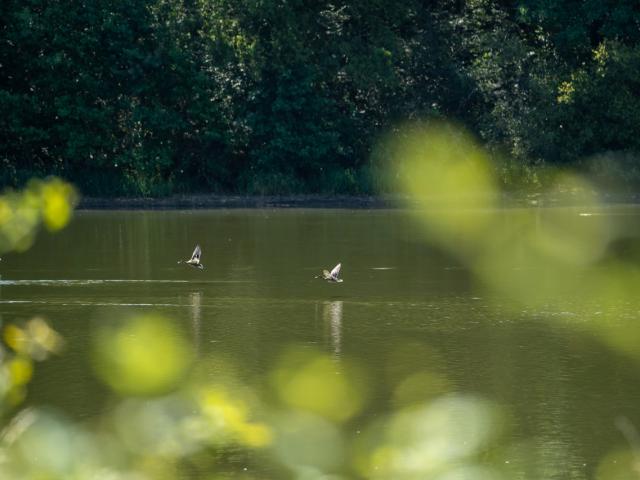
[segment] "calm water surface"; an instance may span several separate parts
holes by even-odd
[[[447,254],[425,243],[407,214],[400,210],[220,210],[212,211],[113,211],[79,212],[70,226],[57,235],[41,234],[29,253],[8,255],[0,265],[0,314],[4,320],[27,319],[35,315],[45,316],[67,341],[64,353],[38,365],[29,393],[28,403],[52,405],[78,421],[91,420],[111,404],[107,389],[94,377],[88,356],[93,329],[106,318],[128,312],[159,312],[174,320],[192,342],[199,362],[220,354],[236,364],[243,382],[260,383],[284,348],[294,344],[354,360],[366,368],[372,388],[366,408],[359,419],[345,428],[355,428],[394,409],[396,376],[424,370],[437,371],[446,381],[448,390],[489,399],[505,411],[510,423],[501,436],[504,447],[491,462],[509,462],[509,445],[527,445],[529,465],[516,465],[513,471],[539,478],[593,478],[603,456],[614,447],[629,445],[615,423],[621,416],[640,426],[639,365],[574,326],[582,321],[583,299],[577,297],[565,312],[526,309],[496,295],[490,297],[465,266]],[[314,278],[324,268],[330,268],[342,261],[344,284],[329,284]],[[196,242],[202,246],[205,270],[200,271],[175,263],[190,256]],[[629,225],[640,223],[640,210],[625,210]],[[630,321],[639,321],[637,311],[628,311]]]

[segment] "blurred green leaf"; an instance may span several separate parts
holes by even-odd
[[[177,329],[164,317],[152,315],[146,315],[126,319],[117,324],[101,327],[96,335],[93,344],[95,368],[100,377],[112,388],[121,395],[157,395],[174,389],[184,380],[193,360],[193,352],[187,341]]]

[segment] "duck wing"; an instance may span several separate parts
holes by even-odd
[[[201,253],[201,249],[199,245],[196,245],[196,246],[191,257],[190,261],[194,261],[198,262],[200,261]]]
[[[330,276],[334,278],[337,278],[340,272],[341,268],[341,263],[338,263],[332,270],[330,273]]]

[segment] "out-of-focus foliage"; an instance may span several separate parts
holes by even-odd
[[[448,117],[462,122],[497,152],[508,152],[512,160],[504,166],[499,180],[517,186],[523,180],[536,184],[531,164],[579,164],[586,158],[621,158],[593,170],[614,184],[639,180],[638,157],[639,100],[637,84],[640,6],[633,0],[606,2],[514,0],[337,2],[221,0],[184,2],[175,0],[107,2],[91,0],[76,4],[5,0],[0,9],[0,185],[20,185],[30,177],[55,174],[73,181],[83,192],[93,195],[160,195],[185,192],[234,191],[257,193],[324,192],[360,193],[377,192],[384,179],[369,158],[372,145],[382,132],[403,119]]]
[[[60,336],[53,330],[48,325],[41,317],[35,317],[29,320],[23,328],[17,326],[12,324],[7,325],[4,330],[4,341],[10,348],[20,356],[27,357],[37,360],[45,360],[49,354],[58,352],[63,342]]]
[[[603,215],[601,195],[596,185],[584,176],[566,169],[531,168],[546,188],[542,192],[515,203],[500,181],[501,168],[470,134],[458,125],[439,121],[429,121],[400,126],[380,144],[375,158],[387,167],[387,175],[405,195],[423,239],[454,256],[472,272],[479,287],[490,298],[496,298],[499,305],[545,313],[544,318],[551,323],[564,313],[583,305],[570,325],[575,332],[585,333],[617,354],[627,356],[635,366],[640,365],[639,344],[640,336],[635,313],[640,307],[640,293],[636,251],[637,237],[627,238],[626,216]],[[446,414],[439,420],[432,410],[448,397],[441,394],[426,407],[417,403],[406,409],[413,414],[405,421],[402,410],[394,414],[389,422],[378,427],[390,440],[390,448],[374,448],[372,457],[359,459],[359,468],[365,477],[398,478],[441,478],[440,463],[456,465],[448,473],[453,478],[526,478],[509,463],[517,464],[523,470],[531,460],[526,443],[507,446],[509,460],[504,469],[476,460],[475,435],[481,436],[477,446],[481,451],[491,442],[490,438],[504,425],[494,406],[477,402],[463,409],[470,419],[458,414],[454,425],[446,425]],[[618,426],[627,442],[619,445],[598,461],[594,478],[606,480],[638,478],[640,453],[640,433],[628,419],[618,420]],[[397,386],[397,397],[411,399],[411,392],[447,389],[447,383],[436,371],[416,372]],[[439,426],[453,437],[461,424],[466,428],[458,441],[431,444],[428,437]],[[567,87],[562,102],[571,102],[577,90]],[[454,405],[465,401],[456,397]],[[413,432],[419,432],[412,442]]]
[[[45,360],[52,354],[60,352],[64,343],[58,333],[54,330],[41,317],[36,317],[21,325],[12,323],[2,326],[2,342],[0,342],[0,420],[24,399],[26,392],[26,387],[33,376],[34,362]]]
[[[362,382],[363,372],[354,366],[341,364],[337,365],[329,356],[321,356],[309,351],[292,349],[284,354],[273,371],[272,380],[279,396],[285,405],[294,408],[303,409],[338,422],[344,421],[352,417],[362,409],[365,396],[365,386]]]
[[[31,181],[23,191],[5,191],[0,197],[0,254],[15,251],[26,251],[33,243],[41,223],[50,231],[54,232],[64,227],[70,220],[77,198],[75,190],[71,185],[55,178],[42,181]],[[61,337],[41,317],[35,317],[20,325],[15,323],[0,324],[2,342],[0,342],[0,420],[13,407],[21,402],[26,392],[25,388],[33,375],[34,362],[44,360],[51,354],[59,352],[63,345]]]
[[[140,318],[135,321],[125,321],[120,325],[101,328],[95,339],[95,364],[100,377],[114,389],[126,395],[147,395],[171,390],[184,374],[191,361],[191,352],[185,339],[162,317],[149,316]]]
[[[367,439],[369,432],[365,434],[366,442],[373,442],[373,448],[366,449],[364,455],[358,458],[358,465],[364,478],[393,478],[402,479],[425,478],[438,478],[442,475],[457,478],[486,479],[499,477],[499,471],[480,460],[480,454],[489,450],[493,437],[500,432],[500,421],[495,406],[479,398],[457,395],[444,395],[428,403],[404,409],[394,413],[380,425],[375,427],[382,436]]]
[[[388,161],[389,175],[393,176],[413,207],[413,213],[425,239],[458,257],[475,275],[479,284],[491,294],[514,301],[514,305],[564,312],[575,298],[586,299],[583,328],[618,351],[640,361],[636,345],[640,339],[635,324],[626,322],[620,312],[621,306],[638,305],[638,269],[614,254],[616,242],[620,240],[623,218],[598,215],[601,202],[597,188],[585,178],[574,173],[558,171],[538,172],[545,176],[548,187],[541,197],[532,197],[533,208],[497,208],[505,196],[487,154],[463,129],[447,123],[432,122],[401,129],[380,147]]]
[[[18,192],[9,190],[0,195],[0,254],[13,250],[20,251],[27,250],[32,244],[41,222],[50,231],[56,231],[62,228],[70,221],[73,209],[77,201],[77,195],[74,188],[69,184],[55,178],[43,181],[31,181],[24,190]]]
[[[110,407],[91,423],[79,424],[51,410],[31,407],[18,412],[0,429],[0,477],[21,480],[33,479],[96,478],[136,479],[213,478],[225,474],[225,458],[243,458],[242,464],[232,463],[231,475],[248,478],[439,478],[443,475],[478,480],[497,477],[501,466],[485,462],[481,456],[500,444],[502,416],[498,406],[478,396],[450,393],[447,383],[438,378],[428,395],[430,379],[422,378],[423,394],[415,395],[411,404],[380,417],[366,416],[368,393],[376,380],[363,374],[348,358],[337,359],[325,353],[298,347],[287,350],[273,366],[267,393],[259,396],[257,390],[241,383],[235,374],[203,375],[175,355],[177,351],[189,358],[184,339],[177,335],[169,320],[146,315],[129,317],[112,327],[98,331],[93,349],[96,373],[114,392]],[[37,327],[28,326],[19,335],[14,328],[6,331],[7,342],[19,352],[25,352],[25,331],[48,329],[45,338],[59,337],[39,319]],[[11,378],[16,388],[28,383],[31,370]],[[8,371],[20,371],[13,360],[2,359],[2,367]],[[139,366],[153,363],[161,373],[153,373]],[[8,407],[8,396],[0,397],[0,406]],[[398,371],[399,390],[406,383]],[[356,420],[357,430],[347,425]],[[48,344],[38,337],[32,341]]]

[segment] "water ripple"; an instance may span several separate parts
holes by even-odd
[[[189,304],[163,303],[148,303],[126,302],[85,302],[81,301],[75,302],[65,302],[42,300],[0,300],[0,304],[41,304],[63,306],[137,306],[160,307],[187,307],[192,306]]]
[[[155,279],[23,279],[21,280],[0,280],[0,286],[71,286],[94,285],[118,283],[165,283],[167,284],[182,283],[248,283],[246,281],[234,280],[221,280],[217,281],[211,280],[177,280]]]

